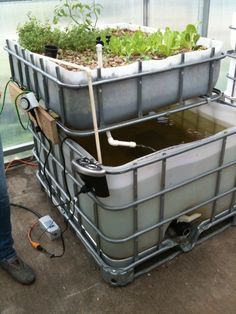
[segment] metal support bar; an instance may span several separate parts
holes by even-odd
[[[183,105],[183,89],[184,73],[184,69],[186,68],[180,68],[179,73],[179,104]],[[184,64],[185,62],[185,56],[183,52],[181,55],[181,64]]]
[[[35,90],[36,98],[39,99],[39,85],[38,81],[37,70],[34,69],[33,72],[34,89]],[[30,59],[32,64],[35,65],[35,59],[33,54],[31,52],[30,57]],[[23,79],[22,82],[23,84]]]
[[[24,69],[26,81],[27,87],[29,90],[31,89],[30,84],[30,78],[29,71],[29,67],[27,67],[24,63]],[[24,58],[25,60],[26,58],[25,49],[22,49],[21,51],[22,55]]]
[[[143,0],[143,25],[145,26],[149,26],[150,18],[150,0]]]
[[[48,84],[47,85],[48,79],[44,76],[42,75],[43,86],[45,101],[44,100],[45,106],[48,110],[49,108],[49,99]],[[43,71],[45,71],[45,67],[44,65],[43,58],[40,58],[39,63],[40,61],[40,65]]]
[[[216,101],[221,98],[222,94],[219,90],[213,89],[214,93],[216,93],[216,94],[207,99],[203,98],[196,103],[196,102],[184,105],[179,105],[178,107],[177,105],[175,109],[170,109],[166,111],[159,113],[151,115],[146,115],[141,118],[137,118],[118,123],[119,124],[112,124],[106,127],[101,128],[97,131],[100,133],[108,131],[110,131],[124,127],[125,127],[136,124],[140,122],[144,122],[155,119],[160,117],[164,117],[168,115],[174,114],[180,112],[200,106],[208,104],[210,102]],[[65,132],[65,134],[72,136],[88,136],[94,134],[94,130],[78,131],[80,130],[71,129],[67,127],[59,121],[57,121],[57,124],[59,128]]]
[[[100,230],[99,221],[98,206],[95,202],[93,206],[94,218],[94,222],[97,229]],[[99,233],[96,233],[95,239],[96,238],[97,254],[100,255],[101,245],[100,241],[100,237]]]
[[[223,138],[222,143],[219,159],[219,165],[218,165],[220,168],[223,164],[224,163],[224,159],[226,147],[227,137]],[[216,179],[215,196],[217,196],[220,192],[221,181],[222,173],[222,169],[220,169],[217,173]],[[216,220],[215,219],[216,208],[217,204],[217,200],[214,200],[212,206],[211,222],[212,221]]]
[[[28,142],[26,143],[17,145],[13,146],[12,146],[9,148],[4,149],[4,157],[13,155],[24,152],[30,150],[32,150],[34,146],[33,142]]]
[[[235,226],[236,226],[236,215],[234,215],[232,225]]]
[[[166,188],[166,165],[167,161],[166,158],[163,158],[162,163],[161,181],[161,191],[164,191]],[[159,219],[160,223],[162,223],[164,219],[165,207],[165,195],[167,194],[161,194],[160,197],[160,204],[159,215]],[[159,243],[161,243],[162,242],[164,237],[163,224],[161,224],[159,230]]]
[[[213,77],[215,65],[215,61],[213,61],[215,54],[215,50],[214,46],[211,50],[211,55],[212,61],[209,62],[209,77],[208,94],[206,94],[210,97],[212,93],[214,87],[213,84]]]
[[[138,170],[137,168],[133,170],[133,198],[134,202],[137,201],[138,197]],[[137,205],[133,207],[133,234],[136,234],[138,231],[138,207]],[[134,252],[133,257],[134,263],[138,258],[138,237],[135,237],[134,240]]]
[[[199,6],[198,19],[201,23],[199,26],[199,31],[202,37],[207,37],[208,33],[209,20],[210,8],[210,0],[203,0],[201,1],[202,5]]]
[[[142,77],[139,77],[137,81],[137,106],[138,116],[140,119],[143,115],[142,108]],[[138,72],[141,73],[142,71],[142,62],[140,59],[138,62]]]
[[[21,64],[22,60],[18,59],[17,62],[17,68],[18,70],[20,83],[23,85],[23,77]],[[15,45],[15,50],[17,55],[19,55],[19,51],[17,50],[19,50],[17,45]],[[24,64],[24,61],[23,62]],[[32,63],[33,65],[33,62]]]
[[[61,118],[63,123],[65,123],[66,116],[65,116],[64,99],[63,91],[62,87],[58,85],[58,96],[59,100],[60,114]],[[56,66],[56,75],[58,80],[61,80],[61,75],[59,66]]]

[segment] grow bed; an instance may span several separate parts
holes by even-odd
[[[129,65],[91,70],[93,90],[99,128],[107,127],[122,121],[141,118],[150,112],[169,104],[180,103],[187,99],[204,95],[211,95],[219,75],[220,61],[224,56],[221,51],[222,44],[218,41],[200,37],[199,44],[205,46],[206,50],[189,52],[172,56],[162,60],[152,60],[135,62]],[[47,58],[23,49],[15,42],[7,40],[7,50],[9,55],[12,77],[20,86],[35,92],[43,107],[52,110],[58,114],[63,124],[71,128],[79,130],[91,130],[93,127],[88,86],[88,79],[86,71],[72,72],[65,69]]]

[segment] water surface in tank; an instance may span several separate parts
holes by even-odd
[[[192,111],[185,111],[171,116],[152,120],[146,122],[123,128],[117,129],[111,132],[114,139],[124,141],[134,141],[139,145],[135,148],[133,148],[118,146],[112,146],[108,144],[106,133],[101,134],[100,137],[103,164],[107,166],[118,166],[129,162],[135,159],[171,146],[192,142],[212,135],[222,130],[222,127]],[[96,150],[94,136],[90,136],[74,139],[96,159]]]

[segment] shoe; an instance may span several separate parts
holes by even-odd
[[[23,262],[21,258],[17,256],[14,256],[14,257],[0,261],[0,266],[5,270],[17,281],[22,284],[29,285],[33,283],[35,281],[35,277],[36,277],[34,272],[27,264]]]

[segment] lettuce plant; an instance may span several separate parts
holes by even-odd
[[[200,37],[195,26],[189,23],[183,32],[173,31],[167,26],[163,33],[161,30],[151,34],[144,33],[139,30],[131,34],[126,34],[122,36],[112,36],[109,43],[106,47],[107,52],[113,55],[118,55],[129,59],[135,56],[139,56],[143,58],[149,58],[155,55],[158,57],[167,57],[177,53],[184,50],[193,50],[196,46],[197,41]]]
[[[177,39],[179,47],[191,50],[195,47],[197,42],[200,37],[195,26],[191,24],[187,25],[184,31],[180,33],[179,34],[178,39]]]

